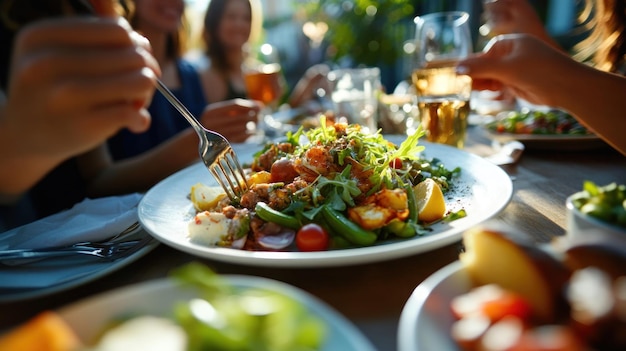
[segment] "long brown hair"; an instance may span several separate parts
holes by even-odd
[[[224,46],[220,41],[218,37],[219,27],[224,16],[225,9],[229,0],[211,0],[207,8],[204,19],[204,25],[202,38],[204,42],[206,55],[211,59],[211,64],[221,70],[227,70],[229,67]],[[259,39],[262,33],[262,12],[260,4],[257,0],[248,0],[247,3],[249,7],[251,15],[251,31],[248,43],[254,43]]]
[[[583,40],[575,46],[576,53],[574,57],[582,61],[589,60],[593,63],[596,68],[611,72],[626,74],[626,0],[585,0],[584,8],[580,16],[580,20],[589,31],[589,35]]]

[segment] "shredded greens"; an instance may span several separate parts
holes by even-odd
[[[421,156],[421,152],[426,148],[418,143],[424,132],[420,126],[414,134],[409,136],[398,146],[384,139],[380,133],[371,134],[362,132],[359,125],[346,125],[345,129],[329,126],[322,115],[320,127],[307,130],[300,128],[296,133],[287,133],[287,142],[294,146],[294,151],[289,157],[300,158],[312,147],[318,145],[329,146],[332,154],[338,165],[346,168],[329,178],[321,175],[307,187],[295,193],[291,204],[282,212],[311,221],[320,213],[322,206],[328,206],[343,213],[348,207],[355,207],[355,198],[361,195],[368,196],[383,188],[394,189],[408,184],[414,185],[426,178],[431,178],[437,182],[445,193],[450,189],[454,176],[461,172],[460,168],[448,169],[439,159],[427,159]],[[362,194],[357,181],[351,177],[352,164],[347,163],[348,158],[358,161],[364,172],[368,172],[372,186],[366,194]],[[428,230],[418,224],[414,224],[416,234],[423,234]],[[464,213],[449,214],[447,221],[462,217]],[[402,167],[393,166],[396,159],[400,161]]]

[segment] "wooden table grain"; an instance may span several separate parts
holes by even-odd
[[[303,289],[323,300],[353,322],[373,343],[380,351],[395,350],[399,317],[405,303],[417,285],[434,272],[458,258],[459,242],[427,253],[375,263],[337,267],[315,268],[275,268],[244,266],[198,258],[163,245],[126,267],[110,275],[85,285],[51,295],[31,300],[0,304],[0,330],[6,330],[28,319],[43,310],[54,309],[92,295],[130,284],[165,277],[171,269],[192,261],[203,262],[223,274],[240,274],[260,276],[282,281]],[[601,184],[616,182],[626,184],[626,157],[607,147],[601,147],[588,150],[548,150],[527,148],[518,164],[503,167],[511,177],[514,187],[514,194],[511,202],[504,211],[491,220],[513,227],[540,242],[548,242],[551,238],[565,234],[565,200],[567,196],[580,190],[585,179]],[[471,127],[466,150],[481,156],[488,156],[494,152],[491,143],[476,127]]]

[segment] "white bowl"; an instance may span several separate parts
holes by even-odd
[[[610,223],[583,213],[578,209],[575,206],[573,201],[577,194],[573,194],[566,199],[567,217],[566,216],[567,235],[573,238],[590,234],[590,232],[602,232],[612,237],[615,237],[620,240],[626,240],[626,229],[615,224]]]

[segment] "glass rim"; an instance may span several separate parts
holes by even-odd
[[[359,72],[363,72],[367,73],[371,76],[380,76],[380,72],[381,72],[379,67],[353,67],[351,68],[340,68],[331,70],[327,75],[327,79],[332,81],[337,79],[344,74],[348,73]]]
[[[418,25],[432,19],[436,18],[451,17],[456,24],[461,24],[467,22],[469,19],[469,13],[465,11],[445,11],[441,12],[435,12],[426,14],[419,16],[414,17],[414,23]]]

